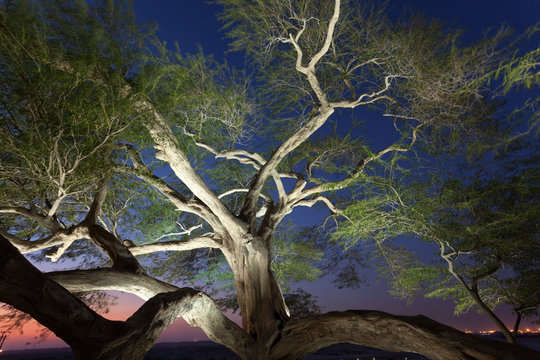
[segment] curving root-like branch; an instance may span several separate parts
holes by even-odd
[[[372,347],[395,352],[407,351],[421,354],[432,359],[445,360],[514,360],[539,358],[540,353],[524,347],[481,338],[471,334],[467,334],[442,324],[423,316],[397,316],[378,311],[360,310],[335,312],[314,316],[295,322],[291,322],[285,325],[281,332],[281,340],[272,350],[271,359],[299,359],[322,348],[339,343],[349,343]]]
[[[52,279],[55,274],[45,275],[37,269],[5,238],[0,235],[0,300],[30,315],[65,341],[71,346],[78,359],[87,360],[125,360],[142,359],[144,355],[155,342],[162,331],[179,317],[184,317],[192,326],[200,326],[210,338],[225,345],[246,359],[254,341],[237,325],[222,314],[216,304],[205,294],[190,288],[179,289],[154,279],[144,274],[129,273],[104,269],[89,271],[90,277],[85,280],[93,278],[111,283],[126,275],[132,284],[153,284],[153,291],[164,290],[170,291],[152,297],[134,314],[124,322],[106,320],[100,316]],[[68,276],[68,272],[56,273],[58,279]],[[77,290],[82,287],[84,278],[79,276]],[[87,271],[76,271],[70,275],[82,275]],[[90,281],[90,287],[97,288],[94,282]]]

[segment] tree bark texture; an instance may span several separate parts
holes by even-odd
[[[253,237],[240,242],[233,242],[237,246],[232,250],[225,251],[225,255],[233,271],[237,293],[238,304],[242,316],[243,328],[250,336],[256,340],[261,347],[269,346],[277,335],[278,329],[289,317],[289,313],[278,285],[271,271],[270,264],[270,252],[259,237]]]

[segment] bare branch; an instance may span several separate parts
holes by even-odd
[[[208,145],[201,142],[194,142],[199,146],[204,148],[214,154],[216,159],[221,158],[236,160],[243,164],[254,166],[255,170],[260,170],[261,166],[265,165],[266,161],[260,154],[254,153],[249,152],[244,150],[228,150],[219,152],[213,148]],[[283,184],[281,180],[281,174],[278,174],[275,170],[270,174],[273,178],[277,188],[279,197],[282,198],[286,197],[286,193]]]
[[[266,180],[275,170],[277,166],[285,156],[295,149],[307,139],[318,129],[324,124],[330,115],[334,112],[334,108],[329,104],[326,95],[320,86],[316,74],[315,67],[319,61],[328,51],[332,42],[335,26],[339,18],[340,10],[340,0],[335,0],[333,15],[329,22],[328,28],[324,43],[321,49],[312,57],[306,69],[301,65],[302,59],[302,51],[298,45],[298,41],[303,31],[302,29],[294,39],[291,34],[287,42],[293,43],[297,52],[297,69],[306,75],[309,82],[321,105],[304,125],[276,149],[268,161],[261,169],[255,178],[251,188],[247,195],[241,214],[241,216],[249,221],[251,230],[255,228],[256,210],[255,212],[256,204],[260,192]]]
[[[60,224],[53,218],[49,218],[45,216],[38,214],[35,208],[31,209],[27,209],[23,207],[9,206],[0,207],[0,213],[8,213],[21,215],[29,218],[37,222],[48,229],[53,232],[60,230],[61,228]]]
[[[155,242],[138,246],[128,247],[128,249],[134,256],[157,252],[170,251],[185,251],[203,248],[222,248],[218,238],[209,236],[203,236],[187,239],[187,240]]]
[[[199,224],[186,229],[184,225],[177,221],[177,225],[184,231],[176,232],[174,232],[168,233],[159,237],[152,242],[156,242],[166,237],[177,236],[187,235],[189,236],[194,231],[198,229],[202,228],[202,223]]]
[[[53,253],[44,255],[48,258],[53,262],[54,262],[58,261],[65,252],[73,243],[73,242],[77,240],[77,239],[73,237],[73,238],[64,241]]]
[[[232,189],[225,192],[219,195],[218,198],[220,199],[229,195],[236,193],[244,192],[248,192],[249,190],[250,189],[242,188],[235,188],[237,189]],[[258,195],[260,196],[260,197],[267,201],[271,201],[271,198],[267,195],[262,193]]]
[[[205,149],[214,154],[216,159],[221,158],[236,160],[243,164],[249,165],[253,166],[258,171],[260,168],[266,161],[262,156],[256,153],[252,153],[245,150],[241,150],[237,149],[233,150],[218,151],[212,147],[204,143],[199,141],[195,141],[196,145]]]
[[[356,100],[352,101],[343,101],[330,103],[330,106],[337,108],[354,108],[361,105],[365,105],[370,104],[383,99],[393,101],[393,99],[383,94],[389,89],[391,84],[391,80],[395,78],[404,77],[399,75],[387,75],[385,78],[385,86],[383,89],[367,94],[363,94],[359,96]]]
[[[345,188],[355,180],[361,173],[367,164],[377,159],[390,152],[405,152],[409,151],[417,140],[417,133],[423,124],[419,124],[413,129],[411,141],[406,147],[400,147],[393,145],[389,146],[370,156],[360,161],[357,165],[353,173],[343,180],[331,182],[322,183],[307,189],[302,192],[302,198],[330,190],[339,190]]]
[[[327,108],[314,116],[301,128],[297,131],[276,149],[266,164],[261,169],[255,178],[249,192],[248,193],[241,213],[244,218],[249,219],[251,228],[254,228],[256,211],[255,210],[258,198],[266,180],[285,156],[295,149],[311,136],[316,130],[322,126],[334,110],[331,108]]]
[[[322,48],[314,55],[309,63],[308,67],[314,72],[314,67],[319,61],[328,51],[332,42],[335,28],[340,15],[340,0],[335,0],[334,11],[329,23],[325,41]]]
[[[301,200],[293,204],[292,207],[300,206],[311,207],[320,201],[325,203],[332,212],[338,214],[336,213],[341,213],[333,204],[327,197],[322,196],[318,196],[314,198],[307,200]]]
[[[283,42],[288,42],[292,43],[297,53],[296,66],[296,70],[302,73],[307,75],[308,71],[308,68],[303,66],[302,64],[303,60],[303,52],[298,43],[300,37],[306,29],[306,25],[307,21],[305,20],[302,28],[297,34],[294,38],[292,34],[289,34],[289,40]]]

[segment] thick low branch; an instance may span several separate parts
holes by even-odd
[[[215,303],[205,294],[190,288],[177,288],[160,282],[145,275],[130,274],[132,283],[138,284],[136,280],[144,280],[148,283],[153,282],[170,291],[153,297],[124,322],[112,321],[105,319],[96,313],[51,278],[43,274],[31,264],[4,238],[0,236],[0,301],[5,302],[26,313],[54,332],[71,346],[78,359],[85,360],[131,360],[142,359],[161,333],[176,319],[182,316],[192,325],[201,327],[211,339],[221,343],[247,358],[246,351],[253,342],[241,328],[222,314]],[[103,269],[89,273],[104,275],[127,275],[109,270]]]
[[[237,325],[222,314],[213,300],[204,293],[186,288],[181,289],[177,287],[153,278],[144,274],[136,274],[108,269],[96,269],[94,270],[75,270],[46,273],[48,277],[60,284],[72,293],[101,290],[117,290],[131,293],[151,302],[157,302],[153,299],[161,297],[168,301],[176,301],[176,305],[179,316],[172,312],[164,316],[165,320],[182,316],[190,325],[200,327],[213,341],[223,344],[245,358],[250,358],[245,354],[252,350],[253,340]],[[135,324],[139,322],[141,318],[148,318],[148,316],[136,313],[127,321]],[[147,311],[163,305],[158,303],[148,307]],[[159,293],[168,293],[157,296]],[[146,328],[152,325],[147,323]]]
[[[110,347],[103,357],[105,359],[113,359],[118,358],[117,353],[123,352],[121,359],[132,359],[132,355],[142,358],[157,340],[160,334],[179,317],[183,317],[190,325],[200,327],[207,335],[211,339],[228,347],[245,358],[246,350],[249,350],[253,341],[238,325],[231,321],[222,314],[214,301],[204,293],[190,288],[182,288],[173,292],[163,293],[156,295],[146,302],[141,308],[125,321],[125,330],[120,338],[131,345],[126,356],[126,347],[121,343],[115,347]]]
[[[136,295],[142,299],[147,300],[156,295],[163,292],[169,292],[178,290],[178,287],[155,279],[145,274],[138,274],[130,272],[114,270],[107,268],[102,269],[80,270],[72,270],[52,272],[44,274],[61,285],[72,293],[76,293],[103,290],[114,290],[126,292]]]
[[[251,354],[258,350],[254,347],[255,343],[254,339],[247,335],[247,333],[235,323],[230,320],[223,315],[213,300],[205,294],[201,292],[197,292],[192,299],[193,305],[187,310],[183,312],[182,316],[190,325],[200,327],[211,340],[226,346],[244,359],[251,359]]]
[[[334,312],[310,317],[306,319],[286,324],[281,333],[281,340],[274,348],[271,353],[271,359],[302,359],[306,355],[333,344],[342,343],[356,344],[396,352],[407,351],[421,354],[431,359],[444,360],[509,360],[534,359],[539,357],[540,353],[518,345],[501,343],[497,341],[484,339],[471,334],[467,334],[422,316],[397,316],[378,311],[356,310],[357,311]]]
[[[66,290],[53,281],[46,277],[23,257],[4,237],[0,236],[0,301],[10,304],[19,310],[27,313],[39,322],[51,330],[71,346],[78,358],[84,359],[84,353],[96,343],[96,337],[114,336],[120,329],[120,323],[108,321],[97,314]]]
[[[145,244],[138,246],[128,247],[129,251],[136,256],[150,253],[166,251],[185,251],[203,248],[221,248],[221,244],[213,237],[203,236],[177,241],[164,241]]]

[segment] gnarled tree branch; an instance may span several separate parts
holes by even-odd
[[[185,240],[175,241],[165,241],[146,244],[138,246],[128,247],[129,251],[135,256],[156,252],[167,251],[185,251],[203,248],[221,248],[221,245],[217,238],[208,236],[202,236]]]
[[[190,288],[175,289],[171,292],[163,293],[153,297],[124,322],[106,320],[49,277],[44,275],[22,256],[4,237],[0,236],[0,300],[9,304],[22,311],[26,312],[69,344],[78,358],[82,360],[125,360],[143,357],[160,335],[173,321],[182,316],[192,325],[201,327],[212,339],[225,345],[247,358],[246,351],[253,342],[241,328],[222,314],[215,303],[205,294]],[[145,275],[129,274],[138,278],[150,278]],[[103,275],[112,271],[101,269]]]
[[[431,359],[446,360],[466,359],[487,360],[513,360],[538,358],[539,353],[530,349],[520,346],[507,344],[492,340],[483,339],[471,334],[467,334],[422,316],[397,316],[379,311],[353,310],[354,311],[334,312],[310,317],[299,321],[286,324],[282,331],[282,339],[272,350],[272,359],[301,359],[306,355],[333,344],[342,343],[349,343],[372,347],[390,351],[407,351],[421,354]]]
[[[246,232],[245,225],[222,203],[207,185],[194,170],[185,154],[182,150],[178,142],[171,129],[164,119],[152,106],[148,101],[139,103],[140,110],[148,113],[152,116],[152,120],[144,123],[154,141],[157,150],[156,157],[168,163],[175,174],[192,192],[199,200],[207,206],[210,211],[220,219],[222,224],[230,232],[240,237]]]

